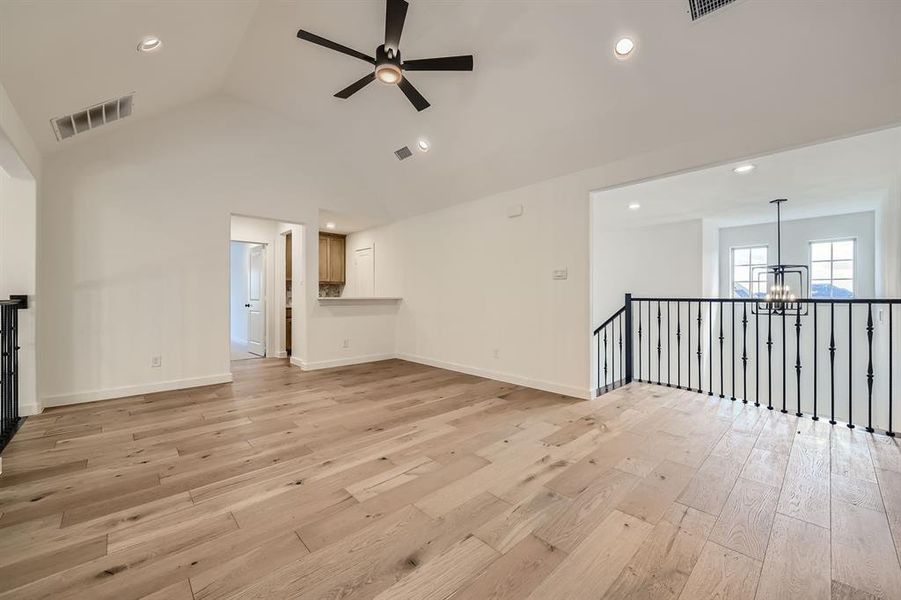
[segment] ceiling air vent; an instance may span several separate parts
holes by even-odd
[[[736,0],[688,0],[691,17],[693,21],[697,20],[712,12],[717,10],[735,1]]]
[[[59,142],[75,135],[132,115],[133,99],[134,93],[125,96],[100,103],[86,108],[69,115],[55,118],[51,120],[51,126]]]
[[[412,151],[406,145],[394,152],[395,156],[401,161],[408,158],[412,156]]]

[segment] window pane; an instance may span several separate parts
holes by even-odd
[[[758,265],[767,265],[767,247],[759,247],[751,249],[751,264]]]
[[[733,273],[733,279],[736,281],[750,281],[750,268],[747,266],[735,266]]]
[[[842,261],[835,261],[833,264],[833,278],[838,279],[853,279],[853,261],[849,260]]]
[[[742,298],[746,298],[750,297],[749,290],[749,284],[746,282],[734,282],[734,297]]]
[[[832,286],[832,298],[853,298],[853,280],[834,280]]]
[[[850,260],[854,258],[854,240],[849,240],[847,241],[833,242],[833,260],[839,260],[843,259]]]
[[[831,242],[813,242],[811,245],[811,261],[826,260],[831,260]]]
[[[753,284],[754,296],[760,298],[765,297],[767,289],[766,282],[765,281],[761,282],[756,282]]]
[[[810,297],[813,298],[830,298],[831,296],[830,292],[831,288],[830,284],[828,280],[811,280]]]
[[[833,263],[827,262],[813,262],[811,265],[811,279],[829,279],[831,276],[830,265]]]
[[[733,265],[748,265],[750,261],[750,249],[744,248],[746,249],[733,249]]]

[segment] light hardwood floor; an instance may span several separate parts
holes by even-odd
[[[235,362],[235,384],[53,409],[28,421],[4,453],[0,493],[0,599],[149,598],[164,600],[231,598],[523,599],[642,598],[901,598],[901,447],[896,440],[694,393],[638,383],[587,402],[398,360],[306,373],[278,359]]]

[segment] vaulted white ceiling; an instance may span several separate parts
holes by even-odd
[[[148,118],[174,106],[220,92],[277,113],[305,144],[318,150],[297,165],[328,186],[332,181],[385,208],[392,217],[412,214],[521,186],[562,174],[661,151],[678,152],[682,145],[699,140],[754,138],[776,148],[901,122],[901,35],[901,2],[783,2],[740,0],[695,23],[686,12],[687,0],[661,2],[607,1],[412,1],[400,47],[406,59],[472,52],[476,59],[473,73],[410,73],[410,79],[433,106],[418,114],[396,88],[373,83],[345,102],[331,95],[368,72],[366,63],[296,39],[298,27],[371,54],[384,35],[383,1],[240,2],[224,0],[114,3],[73,0],[63,3],[6,2],[0,10],[0,78],[43,152],[53,152],[104,135],[102,129],[60,143],[53,138],[50,118],[135,90],[135,120]],[[413,146],[420,135],[429,138],[433,150],[399,163],[392,152],[403,145]],[[631,35],[639,44],[633,57],[623,62],[613,57],[612,44],[622,35]],[[134,51],[139,39],[150,32],[163,38],[164,48],[145,56]]]

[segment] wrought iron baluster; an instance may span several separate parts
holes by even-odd
[[[735,373],[736,355],[735,317],[735,303],[734,301],[730,303],[731,305],[731,331],[730,335],[731,339],[731,351],[732,349],[730,364],[730,375],[732,386],[731,400],[735,402],[736,398],[735,392],[736,390],[736,377]]]
[[[701,343],[702,335],[702,314],[701,316],[702,307],[701,302],[698,302],[697,324],[698,326],[697,354],[698,372],[698,390],[699,394],[702,390],[702,341]]]
[[[723,303],[721,300],[719,303],[720,308],[719,313],[719,338],[720,360],[720,392],[719,397],[724,399],[724,370],[723,347],[724,338],[723,331],[723,322],[724,318],[723,311]]]
[[[708,316],[708,335],[709,333],[708,358],[709,363],[708,368],[709,383],[708,381],[708,395],[713,396],[713,318],[712,320],[713,311],[712,307],[713,303],[711,300],[708,304],[709,313]]]
[[[755,406],[760,407],[760,396],[759,375],[760,371],[759,330],[760,323],[759,322],[759,308],[755,313],[755,336],[754,353],[755,375]]]
[[[669,299],[666,302],[666,387],[670,387],[670,377],[673,373],[673,363],[671,359],[669,350],[673,340],[673,334],[672,317],[669,308]]]
[[[748,401],[747,388],[747,364],[748,360],[747,351],[747,303],[742,303],[742,352],[743,382],[743,391],[742,400],[746,405]]]
[[[661,385],[661,367],[662,361],[661,328],[661,313],[660,300],[657,303],[657,320],[658,336],[657,353],[658,359],[657,382],[658,385]]]
[[[867,385],[868,389],[868,424],[865,430],[871,433],[874,432],[872,420],[872,400],[874,373],[873,368],[872,346],[873,334],[872,303],[867,303],[868,311],[867,325],[868,351]]]
[[[816,421],[819,420],[817,408],[817,400],[818,356],[818,344],[817,340],[818,336],[817,315],[818,303],[812,303],[813,311],[813,413],[812,420]]]
[[[888,304],[887,308],[889,312],[889,316],[888,327],[889,331],[888,342],[889,346],[888,393],[888,425],[886,435],[891,437],[895,437],[895,433],[893,427],[893,372],[894,368],[893,355],[893,314],[894,304]]]
[[[691,390],[691,347],[691,302],[688,301],[686,310],[687,324],[686,328],[687,334],[687,350],[686,354],[687,372],[687,385],[686,389]]]
[[[800,339],[801,327],[801,313],[800,304],[798,304],[796,310],[796,321],[795,325],[796,333],[796,362],[795,366],[796,374],[796,382],[797,386],[796,391],[796,397],[797,401],[796,408],[796,416],[799,417],[803,416],[801,410],[801,372],[802,368],[801,359],[801,343]]]
[[[641,346],[642,335],[641,303],[639,300],[638,307],[638,331],[637,329],[638,337],[638,376],[637,381],[642,382],[642,344]]]
[[[835,353],[836,349],[835,342],[835,334],[834,303],[830,303],[830,343],[829,347],[830,363],[830,389],[831,401],[830,424],[836,425],[835,412]]]
[[[606,390],[608,383],[608,373],[607,350],[607,325],[603,329],[603,335],[604,357],[604,368],[603,366],[604,374],[604,386]]]
[[[677,321],[677,329],[676,333],[677,341],[677,389],[681,389],[681,303],[677,301],[676,303]]]
[[[853,379],[852,356],[853,342],[852,338],[853,334],[853,304],[849,302],[848,304],[849,324],[849,345],[848,349],[849,353],[848,366],[848,388],[849,392],[848,399],[848,404],[849,410],[847,427],[852,429],[856,426],[853,423]]]
[[[782,321],[782,406],[781,413],[788,413],[786,406],[787,398],[786,372],[787,370],[787,346],[786,323],[786,311],[784,305],[781,311]]]
[[[653,378],[652,345],[653,331],[652,310],[651,305],[651,301],[648,301],[648,317],[647,321],[648,323],[647,327],[648,331],[647,335],[648,341],[648,375],[647,382],[652,384]]]
[[[621,385],[625,378],[624,375],[624,364],[623,341],[623,314],[619,318],[619,348],[620,368],[619,372]]]
[[[773,410],[772,399],[772,348],[773,344],[772,339],[772,311],[769,311],[767,317],[768,322],[767,343],[766,341],[767,349],[768,373],[768,410]]]

